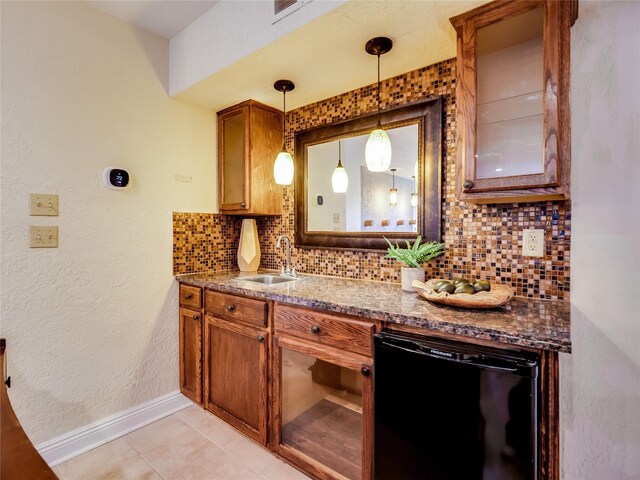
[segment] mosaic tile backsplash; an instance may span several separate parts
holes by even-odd
[[[442,169],[443,175],[442,230],[447,253],[423,265],[428,278],[453,276],[484,279],[513,286],[520,297],[569,300],[571,214],[569,201],[554,201],[500,205],[474,205],[455,201],[455,58],[382,81],[382,109],[423,100],[437,95],[444,99]],[[236,256],[241,219],[217,214],[174,214],[174,273],[189,273],[208,270],[223,270],[236,267]],[[400,282],[400,263],[384,258],[385,253],[294,248],[292,252],[292,261],[301,272],[360,279]],[[290,111],[287,115],[286,143],[289,151],[294,151],[294,139],[296,132],[377,111],[375,84]],[[279,268],[285,253],[275,249],[277,237],[285,233],[294,241],[294,190],[292,186],[283,188],[283,215],[279,217],[265,217],[257,219],[262,254],[261,267],[266,268]],[[541,259],[521,256],[523,229],[540,228],[545,230],[545,255]]]
[[[240,219],[231,216],[203,213],[181,213],[173,212],[173,274],[194,273],[208,271],[222,271],[237,268],[237,254],[241,223]]]

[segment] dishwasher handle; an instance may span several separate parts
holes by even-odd
[[[382,335],[376,335],[379,344],[391,348],[412,354],[416,354],[441,360],[474,366],[485,369],[535,378],[538,374],[538,363],[532,360],[511,358],[500,356],[494,356],[481,353],[471,354],[465,352],[440,348],[436,348],[410,339],[387,338]]]

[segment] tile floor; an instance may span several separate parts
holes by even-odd
[[[54,467],[55,472],[61,480],[209,480],[303,480],[309,478],[279,459],[262,447],[251,441],[219,419],[195,406],[192,406]]]

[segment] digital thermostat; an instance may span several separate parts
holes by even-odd
[[[129,173],[125,170],[120,168],[112,167],[106,167],[103,172],[103,182],[106,187],[109,188],[118,190],[126,187],[129,183]]]

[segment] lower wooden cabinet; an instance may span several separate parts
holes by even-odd
[[[423,329],[383,323],[269,301],[207,290],[182,288],[181,293],[180,326],[180,383],[184,394],[249,437],[266,446],[282,458],[315,479],[370,480],[373,474],[373,376],[373,333],[384,328],[420,334]],[[542,355],[541,382],[541,480],[558,480],[558,394],[557,353],[544,351]]]
[[[232,322],[207,315],[205,319],[204,348],[204,407],[261,444],[266,445],[268,440],[267,431],[268,403],[268,333],[261,329]]]
[[[315,478],[360,480],[372,478],[373,456],[373,368],[372,347],[374,328],[373,323],[295,306],[276,304],[274,311],[274,326],[275,336],[272,367],[273,384],[272,433],[272,446],[277,453]]]
[[[180,379],[180,388],[182,393],[196,403],[202,403],[202,315],[200,311],[186,308],[180,308],[179,325],[179,357]]]
[[[372,478],[373,456],[373,375],[372,358],[285,336],[276,336],[273,360],[273,447],[276,453],[314,478],[359,480]]]

